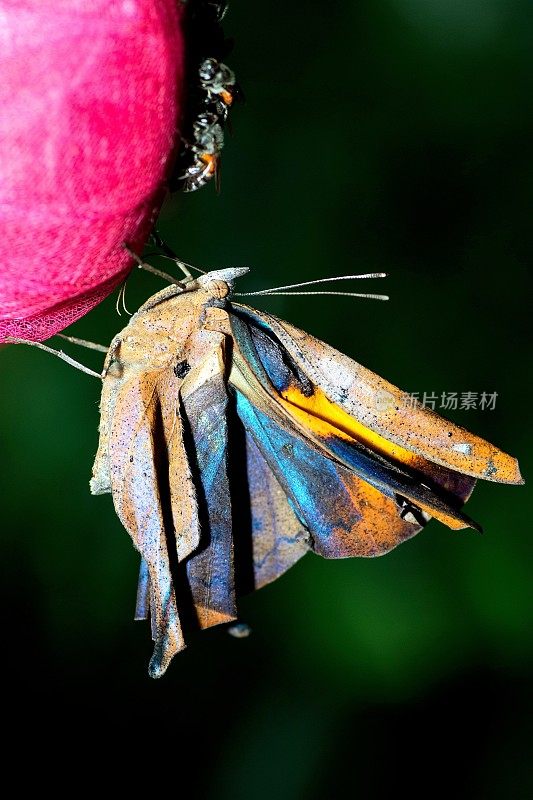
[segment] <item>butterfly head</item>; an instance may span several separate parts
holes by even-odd
[[[234,280],[244,275],[249,271],[249,267],[236,267],[212,271],[198,277],[194,282],[202,289],[212,295],[215,300],[222,300],[232,292]]]

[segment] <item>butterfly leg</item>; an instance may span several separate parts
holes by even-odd
[[[151,273],[163,279],[172,284],[176,284],[184,288],[182,284],[173,276],[161,270],[160,270],[145,262],[124,242],[123,246],[130,256],[137,264],[139,268]],[[189,272],[188,277],[192,277]]]
[[[9,344],[22,344],[35,347],[59,358],[75,368],[87,374],[100,380],[102,379],[102,375],[94,371],[73,359],[62,351],[55,350],[39,342],[13,337],[9,337],[4,340],[4,343]]]
[[[91,342],[87,340],[60,333],[54,335],[69,342],[83,347],[101,352],[107,354],[109,348],[110,347]]]

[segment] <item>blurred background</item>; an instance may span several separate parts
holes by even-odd
[[[498,392],[495,409],[446,411],[447,416],[520,458],[526,488],[480,483],[467,509],[486,531],[454,533],[432,521],[422,534],[382,559],[327,562],[309,554],[277,582],[241,601],[242,618],[254,629],[249,639],[236,640],[217,628],[199,635],[158,683],[146,677],[151,648],[148,625],[132,622],[138,559],[108,497],[90,497],[88,483],[97,442],[99,383],[38,351],[12,346],[1,351],[0,442],[2,461],[1,612],[3,616],[3,723],[13,750],[34,746],[48,756],[44,775],[58,776],[64,765],[85,764],[87,780],[105,767],[118,777],[149,774],[156,787],[166,772],[178,791],[189,769],[196,798],[259,798],[389,797],[392,791],[440,788],[468,798],[530,798],[532,618],[530,553],[531,524],[531,210],[533,206],[532,15],[526,0],[404,0],[275,4],[234,2],[223,25],[236,44],[227,60],[243,86],[247,100],[232,113],[234,131],[224,150],[221,195],[212,187],[170,200],[161,213],[160,231],[182,258],[205,268],[248,264],[253,272],[238,287],[243,291],[338,274],[383,270],[391,275],[364,288],[391,295],[389,304],[339,297],[256,298],[256,304],[320,337],[409,392]],[[104,343],[127,321],[115,312],[116,294],[70,329],[71,334]],[[128,282],[126,301],[131,311],[162,285],[155,277],[137,271]],[[99,370],[99,354],[71,348],[71,355]]]

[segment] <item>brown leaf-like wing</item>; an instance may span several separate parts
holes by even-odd
[[[122,387],[117,397],[109,437],[109,457],[112,493],[117,513],[147,565],[150,582],[150,600],[155,642],[154,651],[149,668],[150,674],[156,678],[164,672],[174,654],[185,646],[173,587],[171,563],[174,534],[165,511],[161,488],[168,485],[168,475],[164,476],[165,462],[161,455],[161,410],[156,386],[161,377],[160,370],[134,377]]]

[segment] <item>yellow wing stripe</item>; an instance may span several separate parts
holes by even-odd
[[[319,387],[314,387],[314,392],[310,397],[306,397],[297,387],[290,387],[282,392],[282,396],[290,406],[289,411],[308,426],[319,436],[335,435],[350,441],[356,440],[375,452],[389,456],[405,464],[414,465],[422,460],[419,456],[394,443],[389,441],[379,434],[372,431],[351,416],[339,406],[331,401]]]

